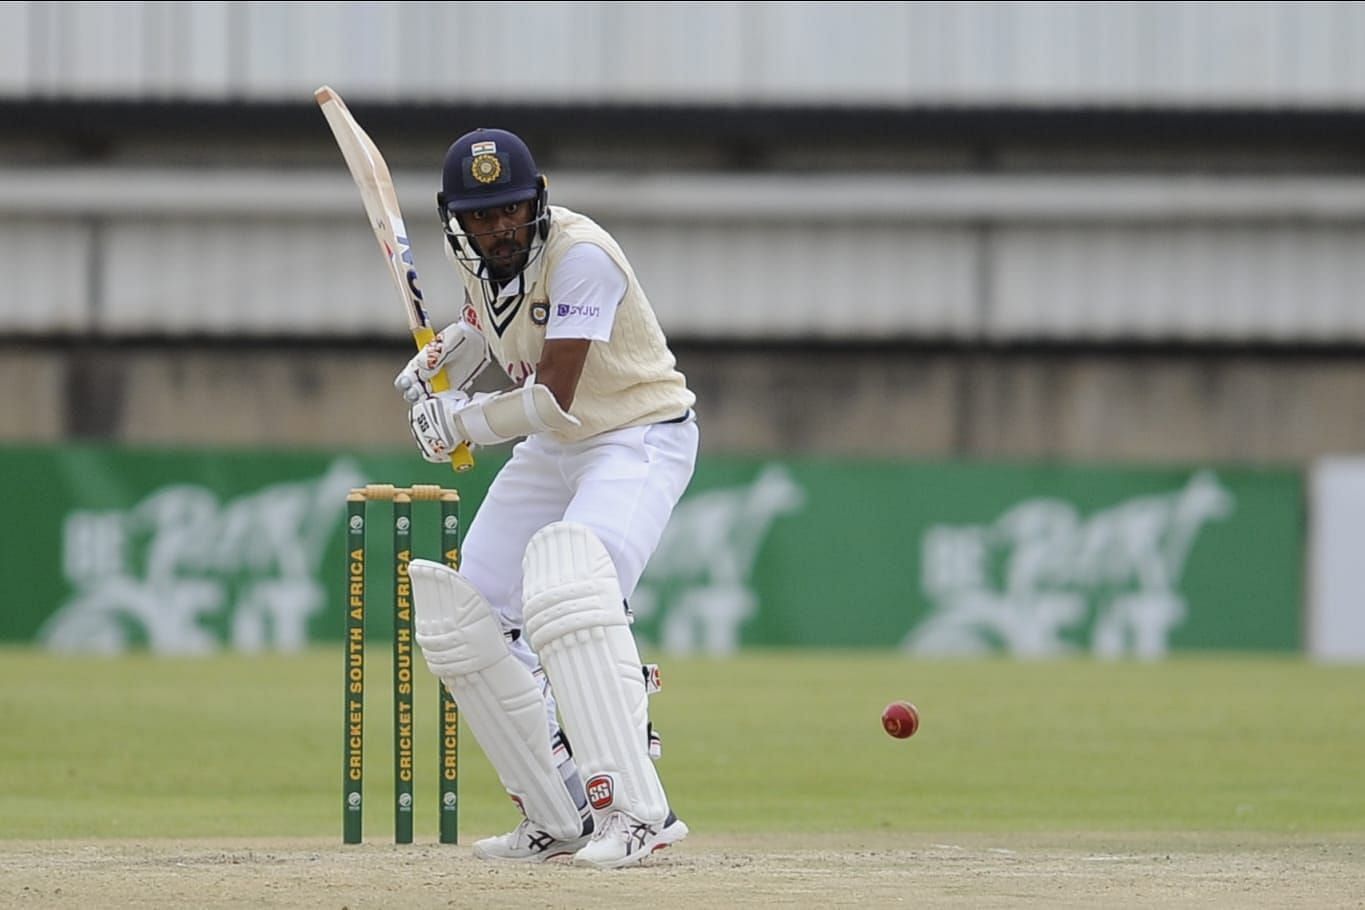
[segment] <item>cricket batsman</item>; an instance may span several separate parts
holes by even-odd
[[[446,684],[523,818],[514,831],[476,842],[474,854],[494,861],[537,862],[570,855],[575,864],[605,869],[630,866],[686,836],[688,828],[672,810],[653,760],[645,675],[631,630],[628,602],[694,469],[699,442],[694,401],[639,281],[617,242],[589,217],[547,202],[547,184],[524,141],[509,131],[480,128],[459,138],[446,153],[437,204],[450,258],[458,266],[465,293],[462,318],[442,331],[405,366],[394,383],[410,405],[411,433],[427,461],[445,462],[461,441],[487,447],[520,440],[493,482],[467,533],[460,571],[423,559],[410,563],[418,643],[430,670]],[[512,379],[511,389],[471,394],[471,384],[493,360]],[[444,371],[451,390],[433,395],[430,380]]]

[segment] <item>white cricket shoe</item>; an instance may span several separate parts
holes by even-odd
[[[654,852],[682,840],[690,832],[686,824],[671,811],[662,825],[646,824],[621,811],[611,812],[593,834],[587,844],[576,852],[573,864],[601,869],[612,869],[639,864]]]
[[[524,820],[510,833],[478,840],[472,847],[474,855],[486,860],[511,862],[542,863],[557,857],[572,856],[589,842],[593,822],[590,818],[585,821],[584,832],[581,836],[569,839],[558,839],[535,825],[529,820]]]

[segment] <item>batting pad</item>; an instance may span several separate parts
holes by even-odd
[[[524,614],[529,641],[541,660],[555,692],[559,710],[574,747],[574,756],[585,784],[590,805],[599,813],[621,809],[642,822],[662,824],[668,812],[667,800],[648,751],[647,695],[639,654],[629,629],[614,565],[600,540],[584,525],[558,521],[539,531],[530,541],[523,562]]]
[[[460,573],[436,562],[414,558],[408,565],[415,611],[416,640],[431,671],[445,683],[508,793],[520,804],[526,817],[559,840],[580,837],[584,823],[555,765],[546,720],[546,703],[530,671],[509,652],[492,607]]]

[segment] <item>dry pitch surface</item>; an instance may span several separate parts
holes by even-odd
[[[657,854],[642,868],[606,873],[559,864],[540,867],[499,866],[475,859],[467,847],[368,845],[350,848],[317,840],[0,842],[0,907],[278,907],[635,908],[700,910],[713,907],[1070,907],[1365,908],[1365,835],[1301,836],[1222,834],[1154,834],[962,835],[927,834],[730,837],[694,835],[677,848]]]

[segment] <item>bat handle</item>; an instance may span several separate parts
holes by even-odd
[[[468,471],[474,466],[474,459],[471,450],[466,442],[461,442],[451,456],[450,463],[454,472],[461,473]],[[413,335],[419,350],[423,348],[434,336],[434,332],[429,328],[424,327],[413,331]],[[443,370],[432,378],[430,384],[433,392],[441,392],[449,389],[449,383]]]
[[[471,451],[467,443],[461,442],[455,451],[451,456],[451,461],[452,469],[457,473],[461,473],[466,472],[474,466],[474,459]]]

